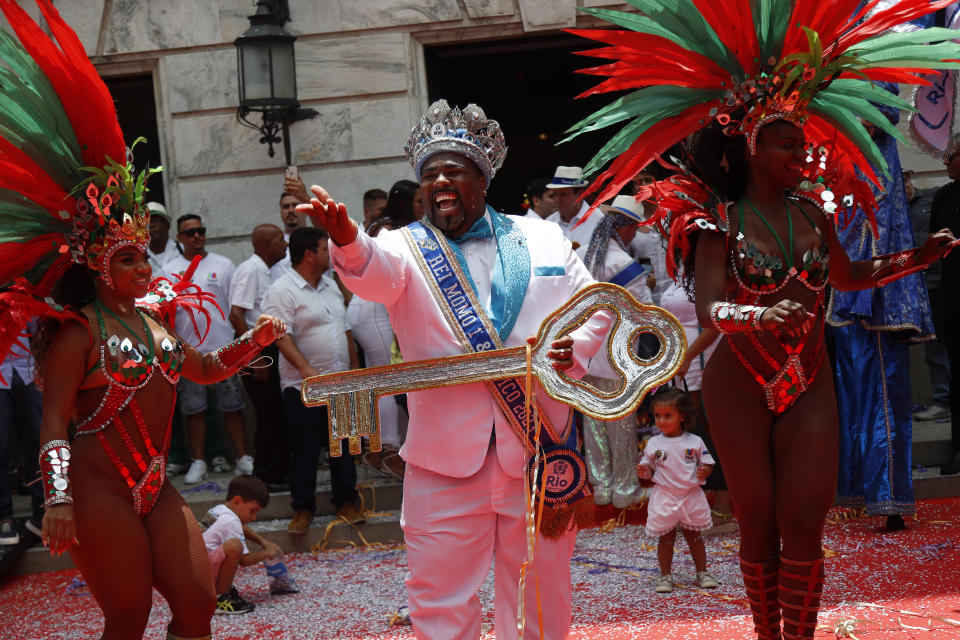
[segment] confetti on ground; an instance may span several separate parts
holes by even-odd
[[[860,517],[855,511],[834,511],[826,528],[827,581],[816,639],[846,637],[864,640],[955,640],[960,637],[960,498],[920,502],[917,520],[909,519],[907,532],[883,533],[883,519]],[[653,593],[656,570],[656,541],[646,537],[641,527],[629,525],[606,531],[596,529],[580,532],[571,568],[574,589],[573,640],[610,639],[730,640],[754,637],[737,565],[737,534],[707,537],[708,566],[721,582],[720,589],[704,590],[693,585],[694,569],[684,543],[678,538],[673,569],[679,585],[671,595]],[[215,617],[212,629],[217,640],[274,639],[412,639],[412,628],[401,624],[407,604],[403,581],[406,568],[405,551],[400,547],[288,555],[288,566],[303,591],[297,595],[270,596],[267,577],[261,567],[242,568],[235,583],[241,593],[258,607],[248,615]],[[0,586],[0,629],[5,640],[64,639],[97,637],[102,629],[101,613],[78,573],[74,570],[18,577]],[[170,611],[157,594],[145,638],[163,638]],[[493,638],[493,582],[491,573],[481,590],[484,640]]]

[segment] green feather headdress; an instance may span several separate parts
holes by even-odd
[[[627,94],[572,126],[566,139],[615,125],[622,126],[583,169],[586,175],[601,172],[585,193],[599,193],[596,202],[604,202],[618,193],[622,186],[664,151],[716,119],[731,134],[743,133],[751,147],[761,126],[777,118],[801,124],[814,140],[831,140],[841,156],[856,166],[874,183],[878,182],[870,163],[887,173],[886,163],[863,123],[868,123],[899,139],[904,139],[875,105],[914,110],[910,105],[870,82],[881,81],[923,84],[920,74],[932,69],[960,69],[960,44],[952,42],[956,31],[935,27],[908,33],[885,33],[889,28],[953,4],[951,0],[903,0],[889,9],[874,11],[879,0],[861,6],[861,0],[625,0],[643,13],[636,14],[597,8],[581,9],[618,26],[619,30],[575,30],[571,32],[609,45],[581,54],[614,61],[581,72],[608,78],[583,95],[628,90]],[[746,117],[735,121],[734,114],[746,110]]]

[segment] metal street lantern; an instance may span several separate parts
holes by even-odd
[[[260,143],[268,144],[268,156],[274,157],[273,144],[283,142],[287,165],[291,164],[289,134],[289,123],[312,117],[317,113],[310,109],[301,109],[297,96],[294,45],[296,38],[282,27],[289,19],[287,0],[257,0],[256,14],[248,17],[251,27],[235,41],[238,57],[238,71],[240,104],[237,113],[238,122],[261,133]],[[251,112],[261,112],[262,122],[259,126],[247,119]]]

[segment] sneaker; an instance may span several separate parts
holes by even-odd
[[[189,469],[186,474],[184,480],[186,484],[196,484],[201,482],[207,478],[207,465],[204,460],[194,459],[191,463]]]
[[[240,458],[236,459],[234,474],[235,476],[244,475],[252,475],[254,470],[254,460],[252,456],[248,455],[245,455]]]
[[[668,574],[664,575],[661,575],[657,580],[654,591],[658,593],[669,593],[673,591],[672,574]]]
[[[5,546],[11,546],[16,545],[20,542],[20,537],[15,528],[12,520],[7,519],[0,522],[0,545]]]
[[[232,615],[249,613],[254,610],[255,606],[241,597],[234,586],[226,593],[218,596],[216,609],[214,613],[218,615]]]
[[[922,421],[932,421],[949,418],[951,414],[950,410],[940,405],[933,404],[923,410],[919,411],[913,413],[913,418]]]
[[[287,529],[289,533],[298,534],[305,534],[314,518],[314,516],[310,511],[303,509],[298,509],[289,523]]]
[[[301,592],[294,579],[288,576],[271,579],[270,592],[273,595],[293,594]]]
[[[42,533],[42,522],[43,514],[39,513],[32,516],[26,521],[25,526],[27,530],[38,538],[40,538]]]
[[[215,456],[211,461],[211,470],[215,473],[224,473],[230,471],[231,467],[228,462],[225,456]]]
[[[165,470],[168,477],[173,477],[181,474],[187,471],[189,467],[187,464],[183,463],[171,462],[167,462]]]
[[[697,585],[702,588],[717,588],[719,584],[715,577],[708,571],[697,572],[696,579]]]

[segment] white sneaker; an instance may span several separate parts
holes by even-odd
[[[181,474],[185,472],[190,467],[186,464],[182,463],[168,462],[166,465],[166,475],[169,477],[173,477]]]
[[[204,460],[194,459],[191,463],[189,469],[186,474],[184,479],[186,484],[196,484],[201,482],[207,478],[207,465]]]
[[[673,591],[672,574],[666,574],[659,577],[656,582],[655,589],[654,589],[656,593],[669,593]]]
[[[715,577],[708,571],[697,572],[696,579],[697,584],[702,588],[717,588],[719,584]]]
[[[933,404],[923,410],[913,413],[913,418],[922,421],[932,421],[944,419],[951,417],[951,413],[949,409],[943,406],[937,404]]]
[[[240,458],[236,459],[235,472],[235,476],[244,475],[252,475],[254,468],[254,459],[249,455],[245,455]]]

